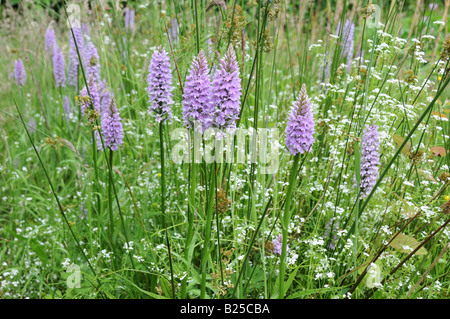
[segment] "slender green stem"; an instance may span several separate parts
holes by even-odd
[[[294,161],[291,172],[290,176],[289,183],[286,195],[286,199],[282,221],[282,251],[280,261],[279,284],[279,293],[278,298],[283,299],[285,294],[284,287],[284,276],[286,263],[287,245],[288,230],[289,224],[291,217],[290,208],[292,199],[292,195],[293,189],[296,184],[297,177],[297,173],[299,165],[300,153],[297,153],[294,157]]]
[[[216,221],[217,241],[218,260],[218,264],[220,268],[220,270],[222,285],[224,284],[223,270],[222,267],[221,253],[220,248],[221,250],[220,233],[219,222],[218,201],[218,197],[217,176],[217,164],[218,163],[214,162],[214,169],[215,189],[215,209]]]
[[[197,0],[194,0],[194,10],[196,26],[196,42],[197,54],[199,54],[200,50],[200,39],[199,35],[200,31],[199,25],[198,16]]]
[[[191,150],[191,134],[188,134],[188,143],[189,157],[191,161],[188,165],[188,203],[187,212],[188,226],[186,238],[185,243],[185,260],[189,263],[191,258],[190,253],[190,249],[192,242],[193,237],[195,205],[196,178],[198,173],[197,170],[198,165],[194,161],[194,154]],[[186,287],[187,283],[187,277],[185,277],[182,282],[182,289],[181,287],[182,294],[182,298],[185,299],[187,295]]]

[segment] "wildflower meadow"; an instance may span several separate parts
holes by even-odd
[[[44,1],[1,1],[0,12],[0,299],[430,299],[450,299],[450,69],[449,0],[220,0]]]

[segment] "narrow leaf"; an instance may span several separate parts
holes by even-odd
[[[401,151],[404,156],[410,157],[410,152],[412,148],[410,140],[409,139]],[[405,139],[402,137],[398,135],[394,135],[394,141],[399,149],[403,143]]]

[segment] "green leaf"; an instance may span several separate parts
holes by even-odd
[[[407,141],[407,142],[401,150],[402,154],[406,156],[406,157],[410,157],[410,152],[412,148],[412,146],[410,140]],[[404,142],[406,140],[402,137],[398,135],[394,135],[394,141],[399,149]]]
[[[299,265],[290,275],[287,281],[284,285],[284,291],[287,292],[292,284],[293,281],[297,272],[300,267]],[[280,297],[278,297],[280,285],[279,286],[280,281],[277,279],[275,283],[274,289],[271,298],[273,299],[277,299]]]

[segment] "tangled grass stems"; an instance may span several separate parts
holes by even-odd
[[[101,286],[101,282],[97,275],[96,271],[95,271],[80,244],[70,225],[63,208],[57,195],[55,191],[52,183],[45,167],[33,141],[26,125],[23,119],[22,114],[15,100],[14,101],[15,106],[20,118],[20,119],[35,153],[38,158],[39,162],[46,177],[48,183],[51,189],[53,195],[58,205],[59,210],[72,236],[90,268],[97,280],[98,286],[93,286],[102,294],[100,290],[99,290]]]

